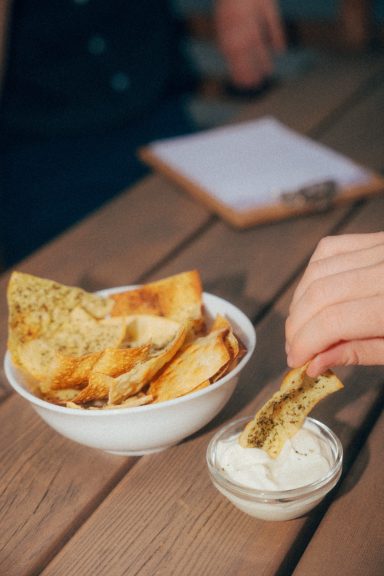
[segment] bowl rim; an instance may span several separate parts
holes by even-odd
[[[224,303],[232,308],[241,316],[242,320],[249,330],[250,341],[247,347],[247,351],[235,368],[223,377],[207,387],[202,389],[171,400],[139,406],[110,408],[106,410],[84,410],[76,408],[70,408],[51,403],[36,396],[17,381],[12,373],[12,370],[21,370],[12,363],[10,352],[7,350],[4,356],[3,366],[6,377],[11,387],[21,396],[37,407],[61,414],[66,414],[77,415],[88,418],[106,417],[118,414],[125,414],[140,413],[160,410],[167,407],[182,404],[193,398],[213,393],[218,388],[219,388],[239,373],[249,361],[254,351],[256,344],[256,331],[251,321],[242,310],[230,302],[214,294],[203,292],[203,306],[206,298],[218,301]],[[104,295],[116,293],[136,288],[141,285],[128,285],[104,289],[96,292],[97,294]]]
[[[326,435],[331,443],[332,454],[334,455],[334,461],[329,470],[326,474],[313,482],[296,488],[281,490],[262,490],[252,487],[247,487],[228,478],[218,469],[213,460],[214,450],[218,442],[225,432],[231,429],[245,424],[251,420],[254,416],[244,416],[230,422],[214,434],[209,443],[206,452],[206,460],[210,476],[214,484],[217,484],[228,492],[241,498],[264,503],[287,503],[311,497],[322,491],[328,484],[330,490],[341,475],[343,459],[343,448],[340,440],[336,434],[325,424],[311,417],[306,417],[303,427],[307,423],[319,429],[322,433]]]

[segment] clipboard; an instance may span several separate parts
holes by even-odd
[[[355,200],[384,190],[384,179],[377,174],[359,165],[348,158],[290,129],[271,116],[260,119],[208,130],[195,134],[152,142],[138,151],[141,160],[165,176],[236,228],[246,228],[258,224],[305,214],[324,211],[343,202]]]

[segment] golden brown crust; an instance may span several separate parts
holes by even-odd
[[[277,457],[287,439],[292,437],[301,427],[306,417],[316,404],[328,395],[343,388],[343,384],[331,370],[316,378],[310,378],[306,373],[306,366],[289,371],[285,376],[279,389],[257,413],[252,421],[248,423],[239,438],[240,445],[244,447],[255,447],[263,449],[273,458]]]
[[[201,331],[204,325],[202,306],[202,288],[200,276],[196,269],[150,283],[133,290],[112,295],[114,305],[111,312],[111,316],[118,316],[136,314],[152,314],[166,317],[181,323],[190,322],[195,332]]]

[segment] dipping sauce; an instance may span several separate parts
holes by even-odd
[[[228,478],[239,484],[261,490],[285,490],[297,488],[311,483],[326,475],[331,465],[331,456],[329,448],[325,441],[312,430],[301,428],[292,438],[287,440],[283,448],[277,458],[273,459],[263,450],[258,448],[243,448],[238,442],[238,437],[233,437],[220,441],[217,446],[217,464]]]
[[[245,417],[234,421],[225,426],[214,435],[207,448],[207,463],[210,477],[214,485],[232,504],[245,513],[260,519],[271,521],[289,520],[304,515],[314,508],[335,485],[340,477],[342,469],[343,452],[341,443],[337,437],[326,425],[307,416],[302,428],[285,444],[278,457],[273,459],[261,449],[241,447],[238,441],[240,434],[251,418]]]

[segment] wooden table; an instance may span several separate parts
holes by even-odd
[[[205,289],[236,303],[253,321],[259,338],[256,350],[229,404],[215,420],[192,438],[162,453],[139,458],[117,457],[70,442],[48,428],[25,401],[11,392],[2,371],[0,383],[0,576],[139,575],[281,575],[377,575],[383,573],[384,477],[382,400],[384,379],[383,368],[344,369],[338,372],[345,382],[345,391],[322,403],[313,413],[339,435],[346,454],[342,480],[327,501],[306,517],[286,522],[262,522],[235,510],[209,483],[204,454],[210,437],[223,423],[241,415],[252,414],[277,386],[286,367],[284,348],[284,323],[293,289],[319,239],[324,235],[381,230],[384,222],[384,196],[380,195],[324,213],[240,231],[234,230],[172,184],[153,174],[19,265],[18,269],[91,290],[151,280],[192,268],[200,269]],[[272,114],[287,124],[379,171],[384,165],[384,61],[377,55],[351,59],[343,56],[324,57],[307,75],[285,83],[262,99],[244,107],[243,119]],[[4,353],[6,343],[6,310],[5,295],[8,273],[1,278],[1,344]]]

